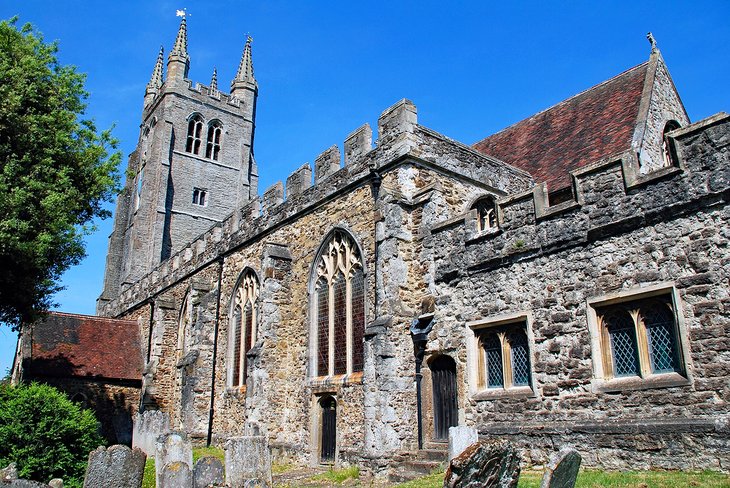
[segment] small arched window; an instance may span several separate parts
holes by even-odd
[[[497,224],[496,205],[494,199],[491,197],[483,197],[476,201],[471,208],[477,210],[477,230],[480,232],[497,228]]]
[[[195,113],[189,120],[188,125],[186,147],[186,152],[198,155],[199,153],[202,140],[203,120],[201,116]]]
[[[364,361],[363,346],[365,315],[364,299],[365,283],[362,259],[355,241],[343,231],[337,230],[323,246],[314,269],[313,312],[314,317],[313,325],[316,329],[314,347],[314,376],[328,376],[349,374],[363,370]]]
[[[222,124],[218,121],[213,121],[208,128],[206,150],[206,158],[214,160],[219,160],[221,136],[222,132]]]
[[[663,163],[666,168],[673,165],[671,152],[667,136],[668,133],[677,129],[680,128],[680,124],[675,120],[669,120],[665,125],[662,135],[662,145]]]
[[[259,283],[255,273],[250,269],[245,269],[241,277],[234,296],[230,332],[231,346],[230,351],[230,385],[234,387],[245,386],[247,377],[247,366],[246,355],[255,344],[257,333],[257,326]]]

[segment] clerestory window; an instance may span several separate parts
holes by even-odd
[[[313,309],[314,341],[313,368],[314,376],[328,376],[349,374],[363,370],[363,343],[365,319],[364,297],[365,293],[365,279],[361,254],[354,240],[345,231],[337,230],[323,245],[314,270]]]
[[[218,161],[219,159],[221,144],[222,124],[218,121],[213,121],[208,128],[206,150],[206,158]]]
[[[187,134],[186,147],[185,151],[192,154],[198,155],[199,153],[202,140],[203,120],[200,115],[196,114],[189,118]]]
[[[230,341],[229,386],[238,387],[246,385],[247,375],[247,354],[255,343],[257,334],[258,299],[259,293],[259,282],[253,270],[247,268],[243,273],[240,279],[234,295],[231,318],[230,335]]]

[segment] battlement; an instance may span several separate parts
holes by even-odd
[[[457,142],[417,124],[417,111],[414,103],[404,99],[384,111],[378,121],[378,139],[373,144],[373,132],[368,124],[362,125],[345,138],[342,152],[338,145],[330,146],[314,159],[314,172],[307,162],[287,177],[285,186],[281,181],[273,184],[258,198],[248,202],[221,222],[212,227],[135,283],[123,289],[118,299],[100,304],[99,313],[114,315],[133,306],[140,297],[150,296],[189,273],[214,261],[222,255],[243,245],[267,231],[334,198],[342,192],[366,183],[374,173],[385,172],[406,161],[431,167],[476,182],[498,194],[507,194],[530,187],[533,181],[528,174],[482,154],[463,144]]]
[[[553,206],[549,205],[545,184],[537,185],[530,190],[506,196],[496,202],[499,227],[482,231],[478,230],[476,209],[435,225],[431,232],[431,244],[434,248],[438,281],[449,281],[461,275],[490,270],[624,232],[640,226],[645,226],[727,200],[730,195],[730,116],[722,113],[672,132],[668,135],[673,165],[640,175],[635,153],[628,152],[603,159],[571,173],[574,199]]]

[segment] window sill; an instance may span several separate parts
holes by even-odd
[[[226,386],[226,395],[229,396],[239,398],[245,398],[247,388],[246,384],[241,386]]]
[[[495,388],[482,390],[472,395],[472,399],[478,401],[492,400],[510,398],[524,398],[535,397],[536,395],[533,389],[529,386],[521,386],[517,387],[513,387],[505,389],[503,388]]]
[[[317,386],[340,385],[363,384],[363,372],[353,372],[355,373],[327,376],[321,376],[310,378],[309,382],[309,386],[317,387]]]
[[[615,392],[641,390],[660,388],[665,388],[691,385],[692,381],[680,374],[675,372],[655,374],[644,378],[636,376],[607,379],[593,379],[593,386],[594,392],[610,393]]]

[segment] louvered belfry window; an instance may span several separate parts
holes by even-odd
[[[673,303],[670,296],[658,296],[650,298],[628,301],[613,305],[596,308],[596,315],[598,319],[603,353],[602,358],[606,375],[610,377],[646,377],[653,374],[675,372],[682,373],[676,317]]]
[[[343,231],[337,230],[324,245],[315,270],[316,278],[313,296],[315,301],[313,309],[315,313],[316,339],[315,349],[316,369],[315,376],[327,376],[351,374],[363,370],[363,341],[365,322],[365,309],[364,304],[365,282],[361,255],[353,239]]]
[[[254,272],[250,269],[246,269],[243,274],[234,296],[233,312],[231,319],[231,359],[230,363],[231,371],[231,386],[237,387],[246,385],[247,375],[247,364],[246,355],[255,344],[257,331],[257,306],[259,290],[258,280]]]
[[[187,132],[186,147],[185,151],[192,154],[198,155],[202,141],[203,120],[200,115],[195,115],[189,119]]]

